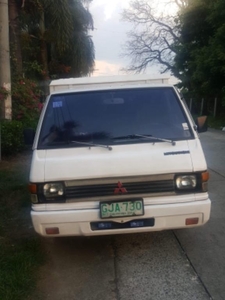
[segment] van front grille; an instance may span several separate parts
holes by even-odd
[[[70,186],[66,186],[66,198],[69,199],[73,198],[78,199],[89,198],[104,198],[105,201],[109,198],[127,197],[145,195],[161,193],[170,193],[175,191],[174,180],[170,179],[168,180],[150,181],[138,182],[110,183],[104,184],[82,185]]]

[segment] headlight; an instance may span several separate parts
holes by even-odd
[[[196,176],[194,175],[181,175],[183,176],[178,176],[176,179],[176,187],[179,189],[194,189],[196,187],[197,183]]]
[[[62,183],[48,183],[43,186],[43,193],[46,198],[52,197],[56,197],[58,196],[60,197],[64,195],[64,188]]]

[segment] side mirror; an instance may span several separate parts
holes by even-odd
[[[207,117],[208,116],[199,116],[201,117],[197,117],[196,123],[197,127],[197,130],[200,134],[202,132],[206,132],[208,130]]]
[[[23,132],[24,138],[24,142],[26,146],[31,146],[33,143],[35,134],[35,130],[32,128],[25,128]]]

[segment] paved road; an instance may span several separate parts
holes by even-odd
[[[200,135],[210,170],[211,175],[210,192],[212,200],[212,216],[210,222],[203,227],[194,229],[159,232],[146,234],[85,238],[68,238],[43,240],[49,255],[49,262],[41,269],[38,290],[32,299],[51,300],[156,300],[198,300],[212,299],[216,300],[225,299],[225,241],[224,237],[225,221],[224,198],[225,192],[225,133],[210,131]]]
[[[191,262],[213,299],[218,300],[225,300],[225,132],[215,131],[211,130],[200,135],[202,144],[205,154],[210,173],[210,181],[209,185],[210,197],[212,201],[212,208],[210,221],[203,227],[189,230],[180,230],[175,232],[184,250],[187,254]]]

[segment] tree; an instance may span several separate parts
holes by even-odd
[[[130,22],[134,25],[133,29],[128,34],[128,40],[125,46],[125,55],[131,58],[131,65],[126,69],[129,71],[141,72],[146,69],[146,67],[155,64],[160,64],[162,67],[162,73],[169,70],[175,73],[174,64],[174,58],[176,54],[176,48],[174,47],[174,43],[179,41],[180,28],[178,16],[158,14],[155,10],[150,1],[146,0],[136,0],[131,3],[129,9],[124,10],[123,15],[123,20]],[[176,5],[179,10],[184,9],[188,4],[188,0],[176,0],[172,1],[167,1],[164,5]]]
[[[43,70],[51,77],[67,77],[75,76],[77,77],[89,74],[93,71],[94,61],[94,47],[91,39],[88,34],[88,30],[93,28],[93,22],[92,17],[87,8],[85,8],[82,1],[78,0],[62,0],[58,1],[50,0],[47,2],[42,0],[41,18],[42,24],[40,35],[45,56],[42,57],[42,65],[48,66],[48,70]]]
[[[21,34],[19,18],[19,11],[20,7],[18,1],[16,0],[8,0],[9,20],[9,25],[10,39],[11,51],[10,49],[12,59],[11,61],[12,65],[12,69],[13,69],[17,76],[21,76],[23,71],[22,62],[21,38]]]
[[[14,56],[14,61],[21,61],[17,58],[21,55],[23,63],[23,73],[30,78],[42,79],[46,80],[50,78],[57,78],[71,76],[81,76],[89,74],[93,71],[94,63],[94,47],[91,38],[88,34],[88,30],[93,28],[93,21],[88,9],[88,5],[92,0],[46,0],[9,0],[11,4],[11,11],[17,16],[12,19],[11,24],[14,39],[13,48],[16,49]],[[22,52],[20,45],[20,41],[22,44]],[[17,30],[20,25],[20,32]]]
[[[217,96],[219,108],[225,105],[225,27],[224,23],[225,13],[225,4],[224,0],[216,0],[212,1],[204,0],[165,0],[165,5],[173,4],[177,6],[177,12],[173,15],[160,14],[155,11],[151,1],[145,0],[136,0],[131,3],[130,9],[124,10],[123,19],[134,24],[134,28],[128,35],[129,38],[125,46],[125,54],[131,58],[131,65],[126,69],[129,71],[142,72],[148,66],[155,64],[161,65],[161,72],[169,71],[181,81],[179,85],[188,96],[192,97],[205,98],[208,104],[208,111],[212,110],[212,101]]]
[[[1,38],[0,57],[0,83],[1,95],[0,93],[1,103],[5,104],[2,110],[4,117],[11,118],[11,94],[14,102],[14,108],[19,105],[23,105],[23,99],[18,98],[17,88],[22,82],[26,82],[26,91],[30,90],[28,85],[33,83],[23,79],[28,78],[37,81],[47,81],[52,78],[61,78],[75,76],[77,77],[89,74],[93,71],[94,65],[94,46],[91,38],[88,34],[89,29],[93,29],[93,20],[88,8],[90,0],[3,0],[0,5],[0,34]],[[12,93],[11,93],[10,64],[6,62],[9,57],[9,48],[4,41],[8,38],[8,28],[10,33],[10,51],[11,63],[12,85]],[[46,84],[42,84],[44,93],[47,93]],[[5,101],[5,89],[9,92]],[[9,23],[7,18],[9,11]]]
[[[185,9],[180,16],[180,40],[175,46],[177,53],[175,59],[175,63],[174,67],[178,70],[178,76],[182,81],[182,87],[191,95],[198,95],[208,100],[208,111],[212,105],[210,99],[218,98],[220,107],[225,104],[225,28],[224,24],[225,10],[225,3],[221,0],[210,1],[204,0],[199,0],[197,1],[192,1],[188,8]]]
[[[70,22],[68,22],[67,34],[65,35],[66,31],[62,28],[61,23],[61,13],[58,14],[59,17],[57,23],[56,20],[58,5],[56,5],[55,10],[51,8],[49,23],[49,32],[55,33],[55,26],[58,26],[62,32],[59,36],[57,44],[55,44],[55,35],[51,37],[53,37],[51,44],[50,58],[50,62],[53,67],[50,71],[51,71],[53,76],[60,77],[57,74],[57,69],[54,69],[58,62],[61,62],[58,66],[58,71],[61,77],[67,77],[71,76],[76,77],[84,76],[93,72],[94,64],[94,46],[91,38],[88,34],[88,30],[93,30],[93,20],[91,15],[89,12],[87,7],[85,8],[83,4],[87,4],[91,1],[80,1],[76,0],[74,1],[64,1],[68,4],[67,8],[70,12]],[[62,40],[59,39],[64,36]]]
[[[175,3],[181,11],[183,9],[187,7],[188,7],[189,4],[191,0],[174,0]]]
[[[207,23],[207,18],[209,14],[208,7],[202,5],[201,1],[190,1],[189,6],[182,10],[182,12],[179,16],[179,20],[180,36],[179,40],[175,41],[173,46],[176,50],[176,55],[174,59],[174,68],[176,71],[176,76],[181,80],[183,85],[190,89],[192,88],[193,84],[194,74],[196,71],[196,65],[194,57],[198,51],[202,49],[207,45],[209,41],[209,37],[213,34],[211,26]]]

